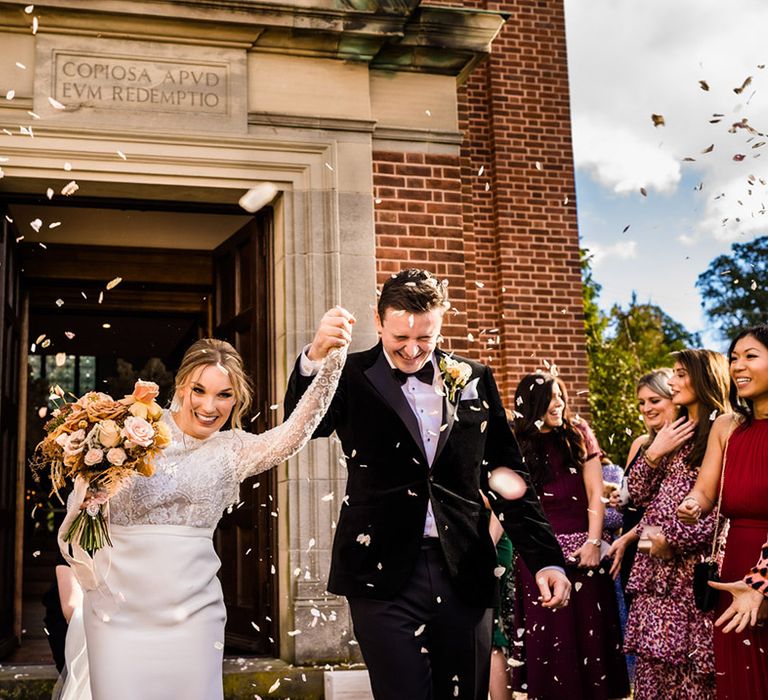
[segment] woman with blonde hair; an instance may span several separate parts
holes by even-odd
[[[631,501],[627,487],[627,482],[638,457],[651,445],[658,431],[675,420],[678,410],[673,402],[669,382],[673,373],[671,368],[662,367],[645,374],[638,380],[636,390],[639,410],[647,432],[636,438],[631,445],[628,453],[622,486],[622,535],[612,543],[608,556],[613,557],[611,573],[615,578],[620,575],[625,604],[628,611],[631,604],[631,595],[626,590],[630,574],[636,555],[638,537],[636,528],[645,510]]]
[[[641,540],[627,588],[634,597],[626,629],[625,651],[637,657],[634,697],[638,700],[649,700],[662,697],[668,700],[708,700],[714,695],[715,683],[711,614],[700,612],[695,605],[692,586],[694,565],[701,560],[711,545],[715,527],[713,515],[688,528],[677,520],[676,511],[681,495],[690,492],[703,459],[712,422],[716,416],[729,411],[727,362],[719,352],[689,349],[673,353],[675,363],[669,383],[673,402],[680,409],[680,418],[662,427],[639,457],[627,482],[634,503],[646,509],[637,527]]]
[[[223,511],[238,500],[241,481],[285,461],[307,443],[331,403],[344,363],[354,317],[338,307],[327,313],[320,326],[325,328],[322,368],[290,417],[282,424],[257,436],[240,429],[253,393],[240,356],[228,342],[208,338],[197,341],[186,352],[177,375],[172,405],[162,418],[170,443],[155,462],[155,473],[150,477],[133,476],[109,502],[111,546],[96,551],[90,568],[75,561],[75,569],[85,590],[83,614],[93,700],[165,700],[169,698],[212,700],[223,698],[222,663],[226,612],[217,572],[220,564],[211,539]],[[73,503],[61,531],[65,531],[83,503]]]

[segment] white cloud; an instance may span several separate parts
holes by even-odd
[[[650,192],[673,194],[687,172],[702,183],[702,204],[691,223],[696,232],[722,240],[731,240],[768,229],[766,215],[761,214],[763,200],[768,206],[768,189],[758,178],[768,181],[768,145],[758,146],[768,138],[733,126],[744,119],[759,132],[768,133],[768,68],[758,67],[768,62],[763,29],[768,25],[768,4],[762,0],[741,0],[737,3],[706,0],[565,0],[568,38],[574,151],[577,168],[603,187],[617,193],[633,193],[644,187]],[[650,114],[662,114],[667,125],[654,128]],[[734,92],[749,76],[752,82],[739,95]],[[710,90],[702,90],[698,81],[705,80]],[[718,123],[710,123],[715,114],[723,115]]]
[[[582,242],[582,247],[588,250],[592,256],[591,261],[591,265],[593,269],[598,267],[611,258],[625,260],[635,258],[637,254],[637,243],[633,240],[627,240],[618,242],[609,246],[602,245],[598,243],[586,241]]]
[[[574,153],[577,166],[589,172],[595,181],[619,194],[639,191],[641,187],[649,191],[672,192],[681,178],[680,163],[635,132],[621,126],[600,123],[599,118],[584,119],[584,123],[580,123],[583,117],[574,116],[574,132],[580,135],[574,142]]]

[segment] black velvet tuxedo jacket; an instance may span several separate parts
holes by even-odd
[[[488,532],[489,518],[479,491],[488,492],[487,473],[504,465],[522,474],[530,486],[524,497],[512,502],[492,493],[489,501],[518,552],[533,573],[545,566],[564,566],[563,555],[532,487],[510,428],[490,368],[470,360],[455,358],[470,365],[477,390],[475,399],[456,395],[453,403],[443,398],[443,420],[436,453],[431,468],[425,456],[418,422],[379,345],[369,350],[349,355],[329,411],[313,437],[329,437],[335,430],[341,441],[348,469],[347,487],[334,539],[328,591],[350,597],[389,598],[399,591],[411,576],[422,542],[428,499],[432,502],[439,538],[450,575],[460,596],[469,604],[487,608],[493,604],[497,589],[495,549]],[[286,416],[291,412],[312,379],[300,374],[298,361],[290,378],[285,401]],[[438,350],[435,359],[439,362],[442,353]],[[475,391],[464,391],[470,397]]]

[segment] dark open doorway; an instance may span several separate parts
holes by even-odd
[[[210,334],[232,341],[243,355],[258,391],[249,428],[260,431],[270,425],[272,396],[271,301],[271,218],[268,211],[232,230],[232,222],[240,224],[243,217],[225,217],[205,250],[189,248],[189,239],[177,248],[95,244],[80,237],[77,244],[66,241],[18,241],[21,293],[28,305],[26,367],[25,450],[28,456],[41,436],[52,383],[78,395],[93,388],[117,397],[130,392],[136,378],[155,380],[161,387],[161,401],[169,403],[173,376],[185,350],[195,339]],[[227,644],[230,653],[277,654],[276,576],[272,572],[276,548],[274,517],[275,480],[270,474],[261,476],[258,486],[243,484],[240,506],[224,517],[214,539],[222,564],[221,577],[228,611]],[[55,535],[64,507],[49,495],[49,484],[36,482],[26,474],[23,517],[22,648],[14,654],[14,661],[45,662],[49,657],[42,621],[43,611],[40,599],[52,580],[56,548]],[[170,222],[180,213],[160,212],[155,215]],[[109,220],[109,209],[98,210],[101,221]],[[106,283],[119,277],[120,283],[106,290]],[[196,241],[206,240],[198,229]]]

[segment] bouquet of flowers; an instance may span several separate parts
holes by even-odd
[[[109,498],[115,494],[126,479],[134,474],[150,476],[154,473],[153,460],[171,441],[169,429],[161,420],[162,410],[155,400],[159,390],[155,383],[138,380],[133,393],[119,400],[101,392],[90,392],[73,402],[65,402],[55,410],[45,426],[46,436],[36,447],[31,466],[36,473],[49,468],[54,491],[58,492],[68,479],[82,478],[87,484],[86,507],[77,515],[62,539],[67,542],[76,542],[90,555],[106,545],[111,545],[105,515]],[[63,400],[64,392],[55,386],[53,392]]]

